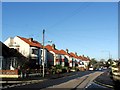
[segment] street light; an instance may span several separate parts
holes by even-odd
[[[45,75],[45,69],[44,71],[45,67],[44,69],[45,62],[44,49],[44,40],[45,42],[44,38],[45,40],[44,34],[45,36],[45,30],[43,28],[43,58],[42,62],[43,66],[43,78]],[[52,43],[51,39],[50,41],[47,42]]]
[[[43,58],[42,62],[43,66],[43,78],[44,76],[44,38],[45,30],[43,28]]]
[[[52,40],[49,40],[48,43],[52,43]]]

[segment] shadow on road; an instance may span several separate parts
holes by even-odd
[[[113,87],[114,89],[115,90],[120,90],[120,82],[118,81],[113,81],[114,83]]]

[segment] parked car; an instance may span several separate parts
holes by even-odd
[[[93,71],[93,67],[89,67],[89,70],[92,71]]]
[[[100,68],[97,70],[101,71],[104,69]]]

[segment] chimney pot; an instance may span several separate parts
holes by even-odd
[[[32,42],[33,40],[33,38],[29,38],[29,41]]]
[[[70,50],[66,49],[66,52],[69,53],[69,51]]]
[[[52,44],[52,48],[55,49],[56,49],[55,46],[55,44]]]

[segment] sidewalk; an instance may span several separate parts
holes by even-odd
[[[37,83],[42,82],[49,79],[55,79],[68,76],[76,74],[78,72],[66,72],[68,73],[59,74],[49,75],[45,75],[45,77],[40,76],[32,77],[23,78],[15,79],[2,79],[0,82],[0,86],[1,84],[0,88],[7,88],[17,86],[25,85],[29,84],[33,84]]]
[[[105,72],[96,78],[94,81],[96,83],[106,87],[114,89],[112,88],[114,88],[114,84],[111,78],[110,79],[109,71],[107,71]]]
[[[45,77],[39,76],[35,76],[23,78],[18,78],[16,79],[12,78],[14,79],[10,79],[4,78],[5,79],[0,79],[0,84],[1,84],[5,83],[3,84],[8,83],[20,83],[29,82],[33,82],[31,81],[36,82],[43,81],[49,79],[55,79],[67,76],[73,75],[77,72],[66,72],[68,73],[59,74],[49,75],[45,75]]]

